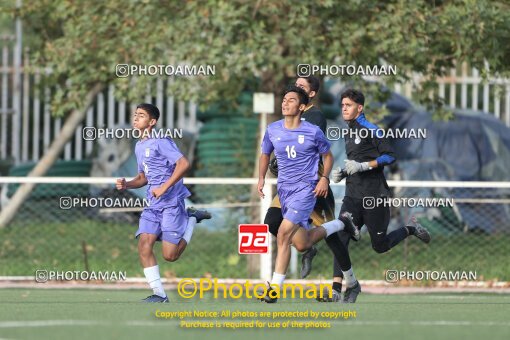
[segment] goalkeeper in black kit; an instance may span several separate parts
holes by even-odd
[[[345,195],[340,213],[342,215],[347,213],[351,215],[355,225],[359,228],[366,224],[371,239],[372,247],[377,253],[384,253],[412,234],[425,243],[430,243],[430,236],[427,230],[417,223],[414,216],[407,225],[395,230],[388,234],[387,231],[390,219],[390,209],[387,204],[375,205],[391,195],[383,172],[384,166],[395,163],[395,156],[387,140],[383,135],[383,131],[366,119],[363,109],[365,99],[362,92],[350,89],[341,94],[342,115],[348,126],[349,130],[345,137],[346,153],[348,158],[345,162],[344,170],[347,174]],[[347,288],[342,301],[348,303],[354,303],[361,290],[360,286],[353,273],[349,256],[344,256],[338,264],[343,272]],[[339,182],[343,177],[342,170],[338,169],[332,171],[332,181]],[[327,223],[338,223],[339,219]],[[345,247],[342,242],[338,246]]]

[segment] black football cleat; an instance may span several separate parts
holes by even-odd
[[[323,293],[322,297],[320,296],[320,292],[317,293],[317,298],[315,299],[319,302],[341,302],[341,293],[333,289],[330,291],[332,291],[332,295],[330,297],[329,293],[329,289],[327,289],[325,288],[322,293]]]
[[[162,297],[158,295],[154,294],[142,300],[142,302],[149,303],[168,303],[169,301],[168,296]]]
[[[353,286],[346,289],[342,302],[345,303],[355,303],[358,295],[361,293],[361,287],[358,281],[357,283]]]
[[[414,236],[415,236],[423,242],[427,244],[430,242],[431,238],[429,233],[427,229],[421,226],[418,222],[415,216],[413,216],[410,220],[407,226],[414,227],[415,231]]]
[[[356,225],[355,225],[353,221],[352,214],[349,212],[345,212],[341,214],[340,213],[339,220],[343,222],[344,226],[344,231],[345,231],[351,235],[351,239],[355,240],[353,241],[358,241],[360,238],[360,232]]]
[[[318,251],[316,247],[314,246],[313,246],[305,252],[303,253],[301,263],[302,261],[301,271],[300,276],[301,274],[301,279],[303,279],[307,277],[310,273],[312,269],[312,264],[313,258],[317,255]]]
[[[271,286],[269,282],[266,283],[268,283],[268,287],[265,291],[264,297],[260,298],[260,301],[268,303],[276,303],[278,299],[276,298],[278,297],[272,297],[272,295],[276,296],[276,292]],[[273,294],[271,293],[274,292]]]
[[[190,217],[195,217],[198,223],[205,219],[211,219],[212,216],[211,215],[208,211],[204,210],[198,210],[192,207],[190,207],[186,209],[189,218]]]

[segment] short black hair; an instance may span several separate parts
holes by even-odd
[[[341,102],[344,98],[348,98],[350,99],[356,103],[360,105],[364,105],[365,99],[365,97],[362,92],[354,89],[348,89],[342,93],[341,96]]]
[[[310,86],[310,90],[315,92],[318,94],[320,87],[320,79],[317,77],[312,75],[311,76],[303,77],[298,77],[306,80]]]
[[[136,108],[139,109],[141,109],[147,112],[151,119],[154,119],[159,120],[160,115],[160,111],[159,110],[155,105],[148,103],[140,103],[142,104],[138,104]]]
[[[299,102],[300,106],[301,104],[308,105],[309,101],[309,97],[305,91],[301,88],[294,85],[289,85],[284,94],[284,96],[289,93],[292,92],[294,92],[298,94]]]

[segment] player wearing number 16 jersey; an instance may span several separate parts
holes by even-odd
[[[313,210],[318,196],[323,197],[327,196],[330,172],[333,164],[333,157],[330,151],[330,145],[323,132],[317,126],[301,120],[301,116],[308,102],[308,96],[304,90],[292,85],[286,92],[282,104],[282,112],[284,119],[270,124],[267,129],[261,145],[262,153],[260,157],[258,190],[261,197],[264,197],[263,189],[271,153],[274,152],[279,168],[278,174],[277,189],[280,200],[283,219],[277,234],[277,243],[278,249],[273,277],[269,288],[263,301],[270,303],[276,302],[278,293],[274,294],[273,285],[282,286],[290,259],[290,244],[292,243],[298,251],[304,251],[320,240],[345,228],[342,222],[332,225],[323,226],[311,229],[308,223],[309,216]],[[324,170],[321,177],[318,176],[319,158],[323,157]]]

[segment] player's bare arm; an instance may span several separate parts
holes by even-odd
[[[152,195],[157,198],[161,196],[172,186],[177,182],[183,178],[185,174],[190,168],[190,164],[188,160],[184,156],[176,161],[176,165],[173,173],[171,177],[160,187],[152,189]]]
[[[257,189],[260,197],[264,199],[265,196],[263,192],[263,188],[265,183],[265,176],[267,172],[269,164],[270,159],[270,155],[265,154],[261,154],[259,161],[259,179]]]
[[[133,180],[130,181],[126,181],[125,178],[117,179],[116,183],[116,187],[118,190],[133,189],[139,188],[144,186],[147,184],[147,180],[144,173],[140,172]]]
[[[316,197],[327,197],[329,182],[329,175],[331,171],[333,164],[334,159],[330,150],[326,153],[321,155],[323,159],[323,172],[316,187],[313,191]]]

